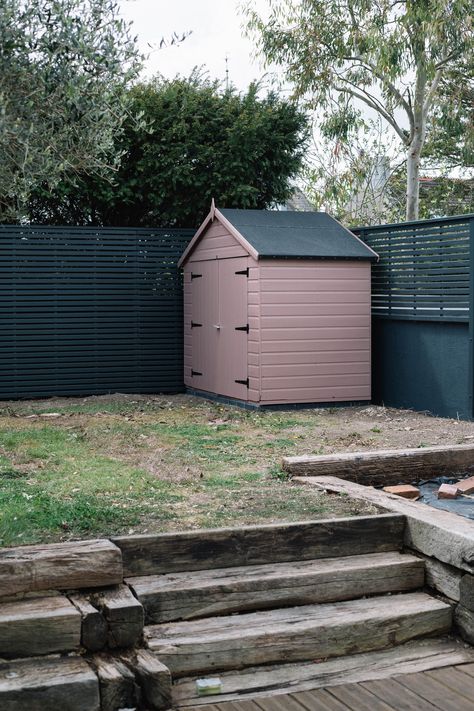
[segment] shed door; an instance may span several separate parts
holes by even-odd
[[[247,378],[248,374],[248,279],[247,275],[248,257],[236,258],[218,260],[219,320],[219,325],[217,369],[217,392],[228,397],[247,400],[248,396]]]
[[[244,257],[193,263],[191,271],[191,323],[192,345],[192,383],[195,388],[237,399],[247,399],[247,361],[248,343],[247,274],[248,258]]]
[[[214,325],[218,323],[218,303],[216,296],[218,289],[218,272],[216,262],[206,262],[192,263],[190,276],[191,282],[191,347],[192,351],[191,368],[191,380],[193,387],[215,393],[215,374],[217,367],[217,340],[218,332]]]

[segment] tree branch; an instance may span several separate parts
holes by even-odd
[[[405,145],[407,142],[407,137],[404,131],[390,114],[379,104],[377,104],[373,98],[363,93],[360,93],[354,89],[353,89],[348,86],[336,86],[335,84],[334,89],[342,93],[346,93],[360,100],[381,115],[392,127]],[[344,81],[349,82],[341,77]]]
[[[374,64],[367,59],[361,56],[347,56],[342,59],[349,61],[358,61],[363,66],[373,73],[373,74],[388,90],[398,100],[405,110],[407,114],[410,123],[410,127],[412,127],[414,120],[412,108],[409,103],[395,85],[382,74],[378,70]]]

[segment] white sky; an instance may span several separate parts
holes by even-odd
[[[140,48],[144,53],[151,53],[146,63],[145,73],[148,77],[159,72],[169,79],[178,74],[188,77],[194,67],[204,65],[209,72],[210,78],[225,79],[225,58],[227,54],[230,80],[239,90],[244,90],[252,80],[260,78],[266,73],[259,61],[252,58],[253,47],[250,41],[244,37],[242,29],[243,17],[238,10],[238,0],[120,0],[122,14],[125,19],[133,21],[133,32],[137,35]],[[180,46],[168,47],[158,51],[151,51],[147,44],[157,47],[162,37],[167,38],[175,32],[179,34],[187,31],[193,32]],[[267,6],[266,0],[256,0],[255,5],[264,10]]]

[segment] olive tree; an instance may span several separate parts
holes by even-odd
[[[137,73],[140,61],[130,29],[120,16],[117,3],[113,0],[2,0],[0,13],[0,221],[17,221],[25,218],[25,207],[31,194],[38,185],[54,186],[66,172],[99,173],[110,167],[110,155],[118,159],[112,150],[126,113],[126,88]]]

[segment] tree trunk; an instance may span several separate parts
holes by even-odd
[[[419,217],[419,177],[421,149],[422,142],[419,137],[415,137],[408,149],[407,164],[407,181],[406,204],[406,220],[409,221],[417,220]]]

